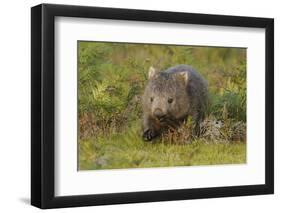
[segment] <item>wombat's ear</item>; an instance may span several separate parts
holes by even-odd
[[[149,69],[148,73],[148,77],[149,79],[153,78],[156,74],[156,70],[152,65]]]
[[[179,72],[178,75],[182,78],[185,83],[186,85],[188,81],[188,73],[186,72]]]

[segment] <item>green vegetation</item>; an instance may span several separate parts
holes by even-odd
[[[78,56],[79,76],[79,169],[100,169],[146,167],[202,165],[238,163],[246,163],[246,50],[241,48],[222,48],[179,46],[129,44],[93,42],[79,42]],[[210,96],[210,105],[208,109],[206,120],[202,123],[202,134],[200,138],[195,138],[189,134],[192,127],[189,122],[185,123],[175,132],[167,132],[153,143],[145,143],[141,137],[141,96],[147,81],[147,71],[152,65],[161,70],[179,64],[190,64],[208,81]]]

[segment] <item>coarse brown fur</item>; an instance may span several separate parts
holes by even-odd
[[[143,99],[143,139],[149,141],[161,134],[161,132],[168,128],[176,128],[186,119],[191,116],[194,123],[194,134],[198,135],[200,131],[200,122],[203,120],[207,105],[208,97],[208,92],[207,83],[191,66],[185,65],[178,65],[161,72],[156,72],[154,68],[151,67],[149,71],[149,80],[144,92]]]

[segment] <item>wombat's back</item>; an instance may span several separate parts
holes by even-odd
[[[188,78],[189,82],[194,81],[199,81],[206,84],[207,87],[207,82],[202,78],[194,68],[188,65],[176,65],[176,66],[168,68],[168,69],[163,72],[170,74],[182,72],[187,72],[188,74]]]

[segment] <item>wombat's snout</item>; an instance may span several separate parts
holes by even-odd
[[[160,121],[164,119],[166,115],[165,114],[161,109],[157,108],[158,109],[155,109],[153,114],[156,118],[160,120]]]

